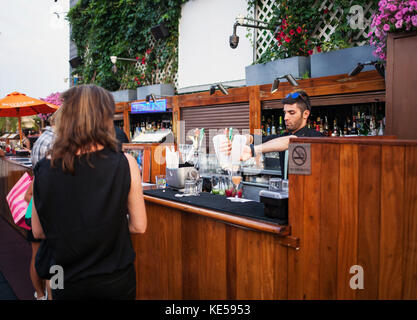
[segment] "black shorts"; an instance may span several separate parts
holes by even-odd
[[[32,242],[36,242],[38,243],[42,241],[42,239],[35,239],[33,235],[32,229],[28,230],[27,231],[27,241]],[[25,222],[27,226],[31,227],[31,219],[26,219],[25,217]]]

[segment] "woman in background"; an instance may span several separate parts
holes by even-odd
[[[134,267],[135,256],[129,233],[145,233],[147,222],[139,169],[135,159],[129,155],[118,152],[113,122],[115,106],[112,95],[104,89],[93,85],[74,86],[60,96],[63,100],[62,109],[56,120],[56,137],[51,156],[40,161],[34,169],[34,185],[33,189],[34,207],[32,214],[32,227],[35,238],[42,238],[46,240],[55,264],[61,266],[64,272],[64,289],[52,289],[53,299],[134,299],[136,292],[136,275]]]

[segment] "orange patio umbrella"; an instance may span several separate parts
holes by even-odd
[[[21,116],[29,116],[39,114],[46,114],[55,112],[59,107],[53,104],[34,98],[25,95],[24,93],[14,92],[9,94],[4,98],[0,100],[0,117],[18,117],[18,121],[20,137],[20,143],[22,140]]]

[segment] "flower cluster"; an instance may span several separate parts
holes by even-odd
[[[150,48],[146,50],[144,55],[137,55],[135,58],[137,61],[135,68],[130,70],[130,72],[127,72],[125,76],[121,78],[121,83],[122,87],[130,88],[133,89],[140,86],[147,85],[149,81],[148,82],[146,78],[147,64],[149,57],[153,50]]]
[[[61,98],[60,97],[60,92],[56,92],[51,94],[45,98],[41,98],[41,100],[46,102],[51,103],[58,106],[61,106],[62,102]],[[53,114],[51,113],[47,114],[38,114],[38,117],[43,120],[46,120]]]
[[[288,56],[308,56],[313,54],[313,49],[316,47],[318,52],[321,52],[321,47],[316,45],[316,40],[312,41],[308,33],[308,30],[300,26],[295,25],[291,23],[291,20],[287,21],[288,17],[287,15],[286,19],[283,19],[281,24],[276,30],[275,38],[278,46],[281,50],[286,52]]]
[[[313,36],[313,32],[316,26],[322,19],[322,17],[327,13],[318,8],[322,3],[315,0],[280,0],[275,3],[273,7],[273,12],[268,25],[271,30],[274,30],[274,37],[276,41],[272,41],[257,61],[257,63],[264,63],[270,61],[296,56],[308,56],[313,54],[314,50],[321,51],[319,44],[318,39]]]
[[[386,60],[386,46],[387,34],[390,32],[395,32],[417,30],[417,1],[391,0],[381,0],[379,3],[379,9],[373,16],[371,27],[372,31],[367,35],[370,37],[370,44],[377,47],[373,54],[383,60]]]

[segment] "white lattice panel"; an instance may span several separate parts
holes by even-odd
[[[163,69],[157,69],[152,71],[152,79],[150,83],[146,83],[145,85],[149,85],[161,83],[165,83],[169,82],[174,84],[176,89],[178,85],[178,73],[174,69],[173,64],[177,58],[175,57],[177,53],[177,48],[175,48],[175,52],[173,58],[167,63]],[[146,63],[142,64],[140,60],[136,64],[136,68],[138,73],[142,73],[146,67]],[[155,44],[153,37],[149,44],[149,48],[153,48]]]
[[[274,40],[275,42],[272,32],[268,30],[257,29],[255,30],[256,42],[256,50],[254,59],[256,60],[262,56],[262,55]],[[259,0],[255,12],[255,19],[267,22],[269,22],[272,16],[274,7],[276,5],[276,1],[272,0]]]

